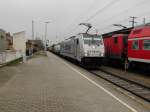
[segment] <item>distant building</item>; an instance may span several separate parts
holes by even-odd
[[[27,47],[26,51],[26,55],[31,55],[31,54],[36,52],[40,50],[43,50],[44,48],[44,46],[42,40],[38,39],[36,40],[28,40],[26,43],[26,49]]]
[[[6,34],[4,30],[2,29],[0,29],[0,51],[2,51],[6,50]]]
[[[10,36],[12,35],[8,32],[7,34],[6,32],[6,50],[14,50],[13,45],[13,36]]]
[[[32,44],[35,49],[38,50],[42,50],[44,46],[42,40],[38,39],[39,40],[29,40]]]
[[[44,47],[42,40],[38,40],[40,39],[36,40],[29,40],[26,42],[30,44],[30,48],[31,47],[37,51],[42,50]]]
[[[16,50],[21,51],[25,56],[26,48],[26,44],[25,31],[21,31],[23,32],[18,32],[13,34],[13,48]]]

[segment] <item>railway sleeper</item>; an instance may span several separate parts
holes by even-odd
[[[124,87],[129,89],[130,88],[137,87],[132,85],[128,83],[127,84],[122,87]]]
[[[138,91],[140,90],[136,91],[136,93],[141,94],[147,95],[146,94],[150,96],[150,91],[146,91],[145,90],[143,91]]]

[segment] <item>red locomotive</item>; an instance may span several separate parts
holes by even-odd
[[[140,26],[133,28],[129,28],[113,32],[109,33],[103,35],[105,47],[105,55],[107,59],[111,60],[115,60],[115,61],[123,63],[123,65],[126,65],[129,63],[130,65],[134,65],[139,63],[143,65],[145,65],[150,64],[150,24],[145,24],[147,25]],[[126,67],[128,66],[124,66]]]

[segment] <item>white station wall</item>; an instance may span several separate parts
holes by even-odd
[[[22,55],[25,55],[26,47],[26,42],[25,31],[21,31],[23,32],[18,32],[13,34],[13,46],[15,50],[20,51],[24,54]]]

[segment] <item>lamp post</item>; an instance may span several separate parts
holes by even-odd
[[[34,40],[34,21],[32,19],[32,40]]]
[[[47,50],[46,46],[47,42],[46,39],[47,41],[47,27],[48,23],[51,23],[48,21],[46,22],[45,23],[45,43],[44,41],[45,45],[45,52]]]

